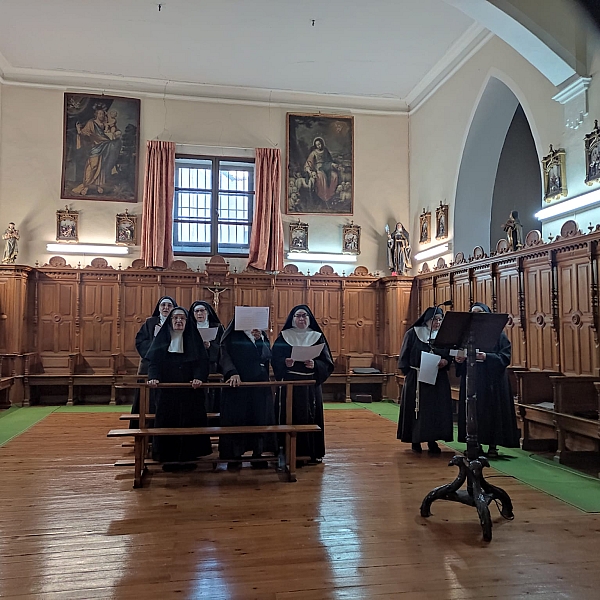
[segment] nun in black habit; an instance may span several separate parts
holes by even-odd
[[[333,371],[334,366],[327,340],[308,306],[299,304],[290,312],[281,332],[273,345],[272,354],[272,367],[277,380],[316,380],[316,385],[294,388],[292,419],[293,424],[318,424],[322,432],[297,434],[297,456],[310,456],[310,463],[320,462],[325,453],[322,385]],[[314,360],[299,362],[291,359],[293,346],[311,346],[325,344],[320,353]],[[277,404],[279,420],[283,425],[286,421],[286,390],[284,386],[279,391]]]
[[[157,390],[157,405],[155,423],[155,427],[199,427],[206,426],[207,420],[204,402],[204,390],[198,388],[208,379],[209,363],[206,350],[185,309],[178,307],[173,310],[155,338],[146,356],[149,362],[148,373],[148,382],[151,387],[161,383],[192,383],[192,387],[178,388],[164,388]],[[155,459],[164,462],[185,462],[212,453],[210,438],[205,435],[192,436],[158,436],[153,439],[153,452]]]
[[[273,394],[270,387],[255,387],[239,388],[240,382],[269,382],[269,364],[271,357],[269,341],[265,332],[255,329],[244,331],[235,331],[235,316],[226,329],[221,339],[219,366],[226,382],[230,385],[222,391],[220,418],[221,426],[258,425],[275,425]],[[235,435],[221,435],[219,441],[219,454],[222,459],[233,459],[238,462],[229,462],[228,469],[235,469],[241,466],[242,455],[251,449],[253,458],[259,458],[263,452],[276,452],[276,439],[274,434],[237,434]],[[267,468],[267,462],[252,462],[252,468]]]
[[[215,311],[209,303],[202,301],[195,301],[191,306],[189,312],[190,318],[197,328],[200,334],[202,329],[217,328],[215,339],[209,342],[203,342],[208,353],[210,366],[210,374],[218,373],[218,366],[220,343],[224,329]],[[207,390],[206,399],[206,406],[207,412],[219,413],[220,409],[220,403],[221,391],[217,389]]]
[[[432,347],[443,317],[443,312],[440,308],[429,307],[405,334],[399,356],[399,368],[406,377],[402,390],[397,438],[404,442],[411,443],[413,452],[422,453],[421,442],[427,442],[429,454],[440,454],[441,452],[436,440],[453,441],[452,405],[451,392],[448,374],[450,360],[449,351]],[[440,356],[435,384],[431,385],[423,382],[417,382],[421,360],[421,352],[432,353]]]
[[[145,357],[156,335],[172,310],[178,305],[173,298],[168,296],[163,296],[158,301],[151,317],[147,318],[140,328],[135,339],[136,350],[140,356],[140,361],[137,373],[141,375],[147,375],[148,371],[148,362]],[[149,412],[154,414],[156,410],[156,394],[155,390],[149,390]],[[139,414],[139,390],[136,390],[131,412],[134,414]],[[130,422],[130,428],[138,428],[140,423],[136,420]]]
[[[476,358],[476,382],[478,443],[489,445],[488,457],[495,459],[498,455],[497,446],[512,447],[519,447],[520,435],[517,425],[514,403],[506,369],[511,362],[511,344],[507,336],[502,332],[492,352],[478,352]],[[458,441],[466,442],[466,363],[464,358],[456,357],[456,374],[461,377],[458,420]],[[491,313],[490,307],[477,301],[471,308],[471,312]]]

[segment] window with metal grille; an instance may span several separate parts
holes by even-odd
[[[175,254],[201,254],[212,255],[219,254],[248,256],[254,204],[254,161],[230,158],[177,156],[175,166],[175,186],[173,232],[173,248]]]

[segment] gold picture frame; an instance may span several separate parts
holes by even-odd
[[[594,129],[588,134],[584,136],[585,150],[586,176],[584,181],[586,185],[590,186],[596,183],[600,182],[600,129],[598,125],[598,120],[594,120]]]
[[[344,225],[342,229],[342,254],[360,255],[360,234],[361,230],[360,226],[356,225],[352,222],[348,225]]]
[[[440,200],[440,206],[436,210],[436,239],[443,239],[448,237],[448,228],[449,204],[443,204]]]
[[[419,244],[427,243],[431,241],[431,212],[427,211],[423,207],[423,212],[419,218]]]
[[[79,212],[70,210],[67,204],[64,210],[59,210],[56,212],[57,220],[56,242],[65,242],[78,243],[78,220]]]
[[[542,165],[544,173],[544,201],[549,202],[556,199],[567,196],[566,167],[566,151],[563,149],[554,150],[551,144],[549,154],[542,159]]]
[[[308,241],[308,223],[303,223],[298,219],[298,223],[293,223],[289,225],[289,251],[300,252],[309,252]]]
[[[116,232],[115,243],[119,245],[133,246],[137,244],[137,216],[129,214],[127,208],[124,213],[116,214]]]

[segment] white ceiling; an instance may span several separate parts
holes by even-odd
[[[335,95],[341,105],[404,109],[446,72],[486,33],[473,19],[441,0],[165,0],[158,11],[159,0],[0,0],[0,75],[5,83],[21,82],[147,91],[174,90],[192,95],[256,99],[284,92],[288,100],[313,101],[317,95]]]

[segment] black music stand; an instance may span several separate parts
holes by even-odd
[[[454,456],[448,465],[458,466],[459,472],[457,478],[451,483],[434,488],[421,503],[420,513],[422,517],[429,517],[431,504],[438,499],[457,502],[476,507],[479,517],[485,541],[492,541],[492,522],[488,506],[494,500],[499,501],[501,505],[500,512],[503,517],[510,520],[514,518],[512,503],[508,494],[500,488],[492,485],[484,479],[482,468],[490,466],[486,457],[478,456],[480,448],[477,435],[476,388],[476,350],[484,351],[492,351],[507,321],[508,314],[448,312],[434,342],[435,347],[450,349],[467,348],[467,366],[466,389],[467,400],[466,413],[466,432],[467,448],[464,455],[460,454]],[[467,491],[458,491],[466,480]]]

